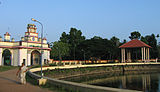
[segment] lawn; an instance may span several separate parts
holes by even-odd
[[[15,66],[0,66],[0,72],[1,72],[13,69],[18,68]]]

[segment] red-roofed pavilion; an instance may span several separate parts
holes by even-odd
[[[141,52],[142,56],[141,54],[142,57],[142,61],[149,61],[150,57],[149,59],[150,56],[149,53],[149,49],[152,48],[152,47],[137,39],[134,39],[120,46],[119,48],[121,48],[121,59],[122,63],[126,62],[126,58],[127,58],[127,62],[131,62],[131,50],[129,49],[137,48],[141,48]],[[127,54],[127,57],[124,56]]]

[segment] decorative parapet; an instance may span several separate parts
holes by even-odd
[[[10,40],[13,42],[15,42],[15,39],[13,38]]]
[[[1,35],[0,37],[0,41],[2,41],[3,40]]]

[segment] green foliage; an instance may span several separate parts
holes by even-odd
[[[84,41],[79,45],[78,44],[78,49],[81,49],[79,50],[83,49],[85,51],[86,55],[86,59],[89,59],[87,60],[91,59],[93,61],[97,61],[97,60],[106,58],[107,54],[111,54],[111,52],[112,52],[110,48],[112,48],[112,46],[111,41],[110,41],[106,39],[95,39],[95,37],[92,38]],[[82,54],[81,56],[83,56]]]
[[[157,43],[156,36],[153,34],[149,35],[148,35],[144,37],[142,35],[141,40],[141,41],[145,42],[147,44],[152,47],[150,51],[150,54],[151,58],[157,58],[158,56],[159,50],[158,52]]]
[[[133,39],[140,39],[141,35],[138,31],[135,31],[130,33],[132,34],[128,37],[132,40]]]
[[[159,34],[158,33],[156,37],[159,38]]]
[[[104,39],[98,36],[94,36],[93,38],[85,40],[85,36],[82,36],[82,34],[81,30],[77,30],[76,28],[71,28],[69,34],[66,34],[64,31],[62,34],[59,42],[61,42],[65,43],[69,45],[69,54],[65,55],[67,54],[64,55],[64,59],[68,59],[72,60],[76,59],[77,60],[82,60],[87,59],[85,60],[94,59],[93,61],[96,62],[97,60],[104,59],[119,59],[119,55],[120,51],[118,47],[119,47],[120,43],[118,38],[114,36],[110,40],[106,39]],[[54,43],[50,44],[50,45],[52,48],[51,54],[51,58],[58,59],[57,57],[61,58],[61,55],[57,54],[59,53],[56,49],[54,45]]]
[[[110,39],[110,40],[114,46],[119,46],[120,42],[119,43],[119,38],[118,38],[114,36]]]
[[[100,40],[104,39],[99,36],[95,36],[92,38],[90,39],[102,39]]]
[[[0,66],[0,72],[1,72],[13,69],[18,68],[15,66]]]
[[[37,68],[42,66],[40,65],[36,65],[32,66],[32,68]]]
[[[120,50],[119,48],[120,44],[119,38],[118,38],[114,36],[110,39],[112,46],[112,50],[110,50],[111,55],[111,59],[119,59],[120,57],[119,58]]]
[[[59,57],[59,60],[62,60],[62,57],[70,55],[69,54],[69,47],[70,45],[66,43],[58,41],[59,42],[54,42],[53,45],[51,52],[51,58],[55,58]]]
[[[48,65],[50,66],[57,66],[57,65],[52,63],[50,64]]]
[[[158,55],[158,58],[160,58],[160,45],[158,45],[157,49],[158,47],[158,53],[159,51]]]
[[[69,35],[64,32],[63,32],[60,38],[60,41],[65,43],[69,43]]]
[[[148,42],[145,37],[141,36],[141,41],[142,41],[147,44],[148,44]]]
[[[60,42],[61,42],[65,43],[69,45],[69,54],[65,55],[64,58],[65,59],[73,59],[71,60],[76,59],[76,57],[78,57],[76,53],[79,51],[77,48],[78,45],[85,40],[85,36],[82,36],[82,34],[81,30],[77,30],[76,28],[71,28],[69,34],[65,34],[67,33],[63,32],[60,38]]]
[[[71,28],[69,33],[63,32],[58,42],[50,43],[50,47],[52,48],[51,53],[51,58],[58,59],[60,59],[61,61],[62,57],[66,60],[75,60],[73,59],[80,60],[90,60],[94,63],[95,63],[99,60],[105,59],[112,59],[110,60],[120,59],[120,51],[119,46],[127,42],[124,38],[124,41],[120,43],[119,38],[118,38],[114,36],[109,40],[98,36],[94,36],[93,38],[89,39],[85,39],[85,36],[83,36],[81,30],[77,30],[76,28]],[[156,37],[154,34],[153,34],[145,36],[141,36],[141,35],[138,31],[134,31],[133,33],[132,31],[129,37],[131,40],[134,39],[139,39],[145,43],[151,46],[150,54],[151,58],[157,58],[159,55],[159,51],[157,47],[157,42],[156,38],[160,37],[158,33]],[[139,49],[134,50],[136,51],[131,51],[133,52],[132,57],[136,57],[134,58],[139,59],[142,57],[138,54],[141,53]]]

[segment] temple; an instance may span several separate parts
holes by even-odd
[[[11,36],[7,31],[4,35],[4,39],[3,40],[1,35],[0,38],[0,66],[5,65],[19,66],[24,62],[26,66],[37,65],[41,63],[41,55],[42,57],[42,64],[47,63],[50,59],[50,50],[48,43],[47,45],[47,40],[46,38],[42,38],[42,39],[38,37],[37,29],[35,25],[33,24],[28,24],[27,28],[27,32],[25,32],[25,36],[20,38],[22,39],[19,41],[15,41],[13,37],[12,39]]]

